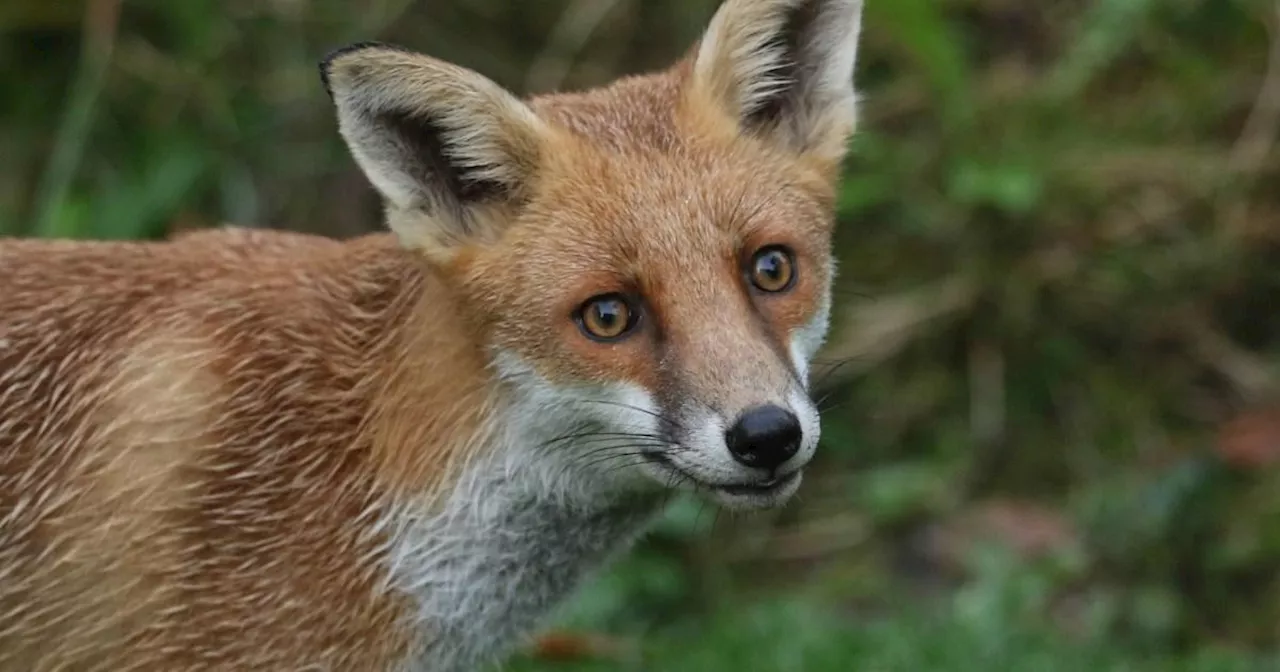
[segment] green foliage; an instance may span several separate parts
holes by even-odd
[[[968,670],[1033,670],[1046,672],[1145,671],[1249,672],[1273,669],[1280,658],[1252,657],[1212,646],[1185,655],[1147,654],[1125,649],[1095,632],[1067,638],[1036,619],[1046,600],[1053,571],[1027,569],[1004,553],[986,552],[973,583],[929,611],[910,607],[887,614],[866,613],[821,596],[814,586],[802,594],[756,601],[732,601],[710,614],[687,614],[618,630],[630,637],[607,652],[567,662],[542,662],[525,655],[501,668],[515,672],[655,670],[712,672],[843,671],[853,669],[912,672]],[[575,625],[610,623],[606,614],[596,611],[590,590],[565,623]],[[649,573],[651,558],[624,560],[610,577]],[[618,608],[618,612],[636,613],[633,606]],[[632,601],[647,591],[637,588]],[[606,581],[605,592],[618,584]]]
[[[918,617],[903,617],[856,627],[804,602],[754,605],[744,613],[727,613],[707,624],[691,626],[690,632],[664,634],[650,642],[638,660],[546,665],[519,661],[505,668],[514,672],[562,670],[569,672],[656,670],[675,672],[774,672],[799,669],[808,672],[843,672],[853,668],[888,672],[953,672],[957,670],[1035,670],[1039,672],[1261,672],[1277,662],[1257,662],[1229,652],[1207,651],[1183,658],[1130,657],[1107,648],[1087,649],[1011,623],[999,638],[985,638],[962,623]]]
[[[834,669],[1260,670],[1227,649],[1275,648],[1280,633],[1280,478],[1272,468],[1223,464],[1224,424],[1239,414],[1274,414],[1280,358],[1280,156],[1273,148],[1280,74],[1266,70],[1277,19],[1273,3],[1260,0],[868,0],[859,73],[865,108],[839,194],[841,271],[835,331],[817,376],[826,400],[823,449],[797,503],[775,516],[734,518],[685,499],[637,554],[593,584],[563,617],[566,624],[618,633],[642,642],[641,657],[581,669]],[[1,11],[0,66],[0,234],[142,239],[223,221],[350,235],[378,227],[379,207],[341,147],[313,65],[329,48],[358,39],[394,40],[473,67],[516,89],[585,85],[667,62],[688,45],[715,7],[715,0],[620,0],[583,34],[561,14],[571,2],[337,0],[221,1],[9,0]],[[1006,552],[1046,526],[1058,531],[1052,553]],[[997,532],[975,535],[963,523],[1003,500]],[[1279,436],[1254,441],[1275,456]]]

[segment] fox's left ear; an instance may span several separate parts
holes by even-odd
[[[856,97],[853,81],[862,10],[862,0],[726,0],[716,13],[693,56],[692,86],[697,93],[707,97],[739,123],[741,132],[756,134],[800,153],[838,163],[856,124]]]

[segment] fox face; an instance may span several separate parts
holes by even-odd
[[[578,152],[574,175],[590,175],[589,194],[534,204],[506,238],[464,262],[472,301],[486,302],[487,342],[499,352],[508,378],[523,370],[543,380],[542,404],[576,408],[583,425],[566,431],[603,434],[585,446],[602,468],[618,470],[625,464],[665,485],[706,489],[725,505],[760,506],[783,500],[799,483],[799,470],[813,453],[819,433],[818,416],[805,391],[808,363],[826,330],[830,276],[828,193],[797,164],[783,163],[757,148],[728,146],[699,148],[696,159],[655,154],[626,159]]]
[[[498,378],[507,383],[523,431],[590,490],[685,488],[703,491],[730,508],[757,508],[781,504],[795,492],[819,439],[819,418],[808,392],[809,363],[826,336],[834,268],[830,249],[835,181],[856,116],[853,77],[860,12],[858,0],[727,0],[696,47],[668,71],[621,80],[603,89],[522,100],[475,72],[394,47],[366,43],[335,53],[321,66],[343,133],[357,162],[385,199],[390,227],[455,296]]]

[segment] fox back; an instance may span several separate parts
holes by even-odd
[[[795,493],[818,443],[819,419],[808,393],[809,365],[827,333],[833,265],[830,250],[835,181],[855,122],[854,66],[861,8],[859,0],[725,0],[695,48],[670,68],[586,91],[519,99],[475,72],[390,45],[360,44],[332,53],[320,68],[351,154],[384,200],[390,233],[339,241],[293,233],[226,229],[185,234],[164,242],[0,241],[0,670],[476,669],[509,651],[587,576],[639,535],[671,490],[693,490],[725,507],[744,510],[781,506]]]

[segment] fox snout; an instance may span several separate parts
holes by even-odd
[[[733,508],[765,508],[783,504],[799,487],[803,469],[814,455],[820,433],[819,415],[815,406],[798,382],[792,382],[773,401],[752,403],[732,411],[718,410],[714,404],[698,399],[687,399],[673,426],[669,449],[652,452],[649,460],[650,474],[663,484],[706,493],[721,504]]]
[[[759,508],[783,504],[798,488],[802,470],[815,453],[820,433],[819,413],[807,390],[808,366],[825,332],[828,315],[829,262],[815,244],[805,253],[789,253],[788,280],[780,291],[763,291],[751,261],[718,267],[712,263],[684,273],[689,282],[653,296],[662,337],[655,339],[658,368],[649,388],[657,410],[674,421],[667,427],[671,448],[654,459],[654,474],[661,482],[696,489],[733,508]]]

